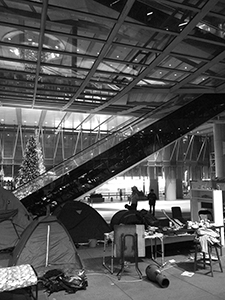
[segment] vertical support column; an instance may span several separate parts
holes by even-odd
[[[215,162],[215,176],[219,178],[221,178],[225,177],[225,125],[223,124],[214,123],[213,128],[214,138],[214,142]]]
[[[170,200],[183,199],[183,190],[182,186],[183,172],[183,167],[177,163],[175,154],[175,150],[174,147],[167,146],[164,150],[163,161],[164,159],[164,166],[165,186],[165,195],[166,200]]]
[[[183,167],[180,165],[176,167],[176,199],[183,199],[183,174],[184,176]]]
[[[176,200],[176,168],[173,166],[166,166],[164,167],[165,181],[165,190],[166,200]]]
[[[190,179],[194,181],[202,180],[202,170],[201,166],[199,166],[195,164],[193,165],[191,165],[190,170]]]
[[[154,189],[155,192],[158,198],[159,194],[158,179],[157,168],[154,166],[148,166],[148,170],[149,182],[149,192],[150,190],[150,189]]]
[[[211,177],[210,176],[209,167],[207,166],[203,166],[202,169],[202,175],[203,179],[207,179]]]

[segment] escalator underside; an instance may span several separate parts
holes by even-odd
[[[170,144],[207,121],[213,118],[225,110],[224,94],[205,94],[188,103],[172,113],[150,125],[109,149],[93,158],[62,176],[54,181],[31,194],[21,200],[27,209],[34,215],[42,215],[46,214],[46,208],[49,207],[51,211],[57,206],[67,201],[76,199],[96,188],[100,185],[144,160],[149,156]]]

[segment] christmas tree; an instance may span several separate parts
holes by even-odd
[[[45,172],[45,168],[44,163],[42,151],[40,143],[38,140],[37,136],[31,136],[28,140],[26,144],[26,147],[24,153],[24,158],[22,162],[21,166],[19,170],[19,173],[16,179],[16,186],[17,188],[22,185],[36,178],[40,175]]]

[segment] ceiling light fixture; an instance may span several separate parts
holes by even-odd
[[[181,27],[189,23],[188,22],[188,21],[181,23],[177,26]]]
[[[121,1],[119,0],[118,0],[114,1],[114,2],[109,5],[112,6]]]

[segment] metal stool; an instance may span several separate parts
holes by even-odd
[[[221,272],[223,272],[223,270],[221,262],[219,253],[218,248],[222,247],[221,246],[217,244],[212,244],[209,242],[207,242],[208,248],[208,253],[203,252],[200,250],[201,246],[199,241],[195,241],[195,248],[194,267],[194,272],[196,272],[197,268],[199,263],[202,263],[204,269],[206,269],[206,264],[208,261],[210,268],[210,270],[204,274],[212,273],[211,274],[212,278],[213,276],[213,265],[217,263],[218,263],[220,268]],[[217,261],[215,262],[212,261],[212,251],[214,250],[216,257]],[[202,258],[198,259],[198,257],[197,257],[199,252],[202,253]],[[206,255],[207,253],[208,257]]]
[[[118,273],[117,275],[120,280],[123,273],[124,269],[125,257],[126,243],[126,239],[127,237],[131,237],[133,241],[133,247],[135,262],[135,267],[140,279],[142,278],[142,274],[138,266],[138,252],[137,239],[137,235],[136,233],[134,234],[122,234],[121,237],[121,268]]]

